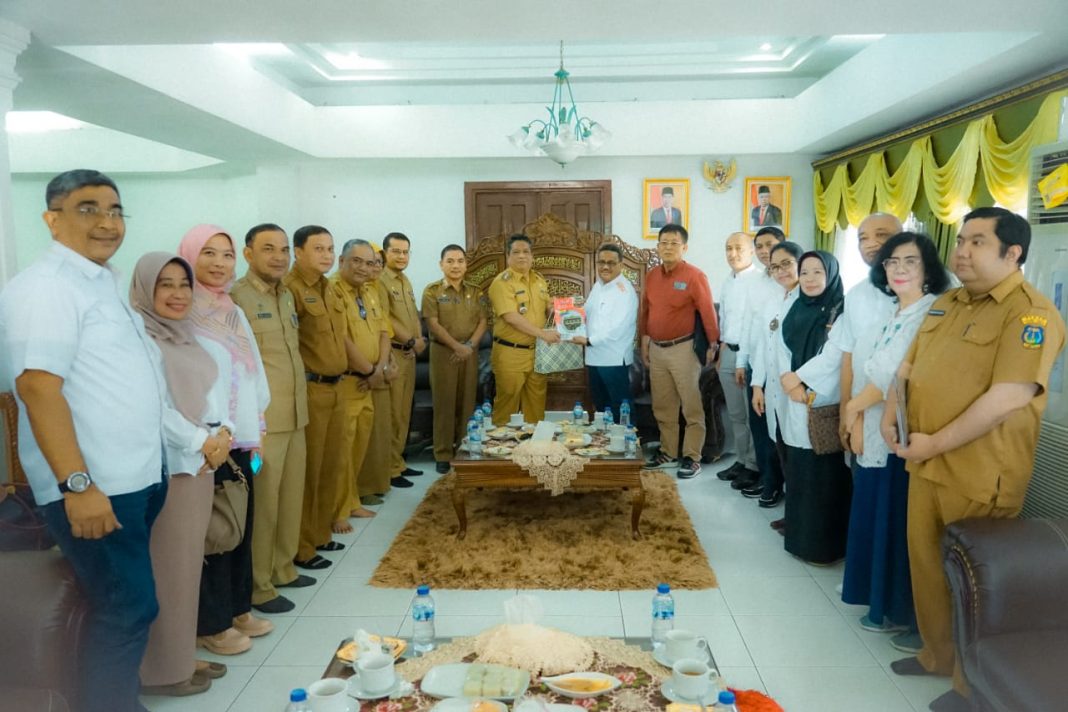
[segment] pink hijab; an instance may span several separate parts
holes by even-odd
[[[219,343],[227,349],[234,363],[242,364],[248,373],[256,373],[257,365],[248,337],[238,315],[238,308],[228,294],[234,280],[232,274],[230,280],[222,288],[210,287],[197,280],[194,281],[194,295],[190,318],[196,332]],[[233,239],[224,229],[215,225],[201,224],[192,228],[182,237],[177,253],[195,269],[196,262],[206,243],[215,235],[222,234],[230,241],[232,249],[236,250]]]

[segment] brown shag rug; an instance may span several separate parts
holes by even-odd
[[[553,498],[545,490],[470,490],[467,496],[468,532],[463,542],[456,539],[458,523],[451,499],[451,477],[445,477],[433,484],[378,566],[369,583],[379,587],[412,588],[424,582],[434,588],[463,589],[540,589],[646,590],[668,581],[673,588],[696,589],[716,587],[716,578],[680,499],[673,478],[659,471],[641,473],[647,496],[640,527],[643,538],[635,542],[630,535],[630,493],[619,490],[569,492]]]

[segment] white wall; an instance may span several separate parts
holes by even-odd
[[[151,249],[174,249],[184,231],[197,222],[213,222],[229,229],[239,241],[249,226],[262,221],[277,222],[291,232],[304,223],[318,223],[330,229],[339,244],[353,236],[376,241],[393,229],[409,235],[413,242],[413,258],[408,273],[418,294],[426,283],[439,277],[438,252],[446,243],[464,243],[464,181],[577,180],[612,180],[612,231],[634,245],[642,243],[642,181],[646,178],[687,178],[691,179],[690,247],[687,259],[707,271],[715,288],[728,273],[722,246],[728,234],[742,228],[744,176],[792,176],[791,239],[811,247],[813,223],[810,156],[764,154],[737,157],[739,175],[730,191],[716,194],[704,186],[701,157],[621,158],[583,158],[563,170],[547,159],[319,160],[258,168],[256,174],[234,178],[183,178],[179,176],[114,175],[122,193],[123,203],[130,215],[126,242],[114,261],[127,274],[139,255]],[[40,220],[46,176],[14,176],[19,266],[26,266],[48,243],[48,234]]]

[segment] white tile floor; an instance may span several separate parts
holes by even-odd
[[[719,581],[719,589],[675,592],[677,625],[706,634],[721,670],[732,686],[767,691],[789,712],[902,712],[927,710],[928,703],[951,687],[945,678],[902,678],[889,671],[889,662],[904,655],[890,647],[887,636],[863,631],[856,622],[866,608],[842,603],[835,590],[842,576],[842,566],[823,568],[803,564],[783,551],[780,536],[767,526],[783,509],[762,510],[715,477],[715,471],[731,462],[729,457],[718,466],[707,466],[697,479],[679,482],[679,490]],[[143,698],[152,712],[279,712],[286,706],[288,690],[320,678],[339,641],[359,627],[386,634],[409,635],[412,591],[374,588],[366,584],[380,558],[436,476],[429,457],[411,462],[425,472],[410,490],[394,490],[373,520],[357,520],[355,533],[336,537],[349,546],[343,551],[325,555],[336,562],[313,587],[285,591],[298,606],[289,614],[271,617],[277,629],[255,642],[252,651],[236,657],[203,656],[225,662],[231,671],[204,694],[187,698]],[[579,634],[648,636],[651,591],[533,591],[543,600],[547,624]],[[435,589],[438,634],[445,636],[471,635],[500,621],[501,602],[516,592],[511,590],[460,591]]]

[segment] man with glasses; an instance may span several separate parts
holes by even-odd
[[[422,296],[422,312],[431,336],[430,353],[430,377],[433,405],[433,446],[437,472],[443,474],[449,471],[455,445],[463,438],[467,419],[474,410],[478,379],[479,361],[478,347],[487,327],[485,297],[480,289],[463,281],[467,270],[466,252],[460,245],[450,244],[442,249],[439,264],[443,278],[426,286]]]
[[[630,398],[629,366],[633,363],[638,304],[638,296],[630,280],[623,275],[622,250],[618,245],[609,243],[600,246],[596,254],[597,281],[585,302],[587,325],[587,337],[574,337],[575,342],[585,344],[585,357],[595,409],[599,412],[610,405],[614,413],[619,413],[622,400]]]
[[[385,286],[389,299],[389,312],[393,328],[392,347],[398,355],[396,378],[390,383],[392,426],[392,438],[390,464],[391,486],[406,488],[414,485],[407,477],[423,475],[421,471],[408,467],[404,459],[403,453],[408,437],[414,393],[416,369],[415,357],[423,352],[427,345],[424,338],[413,288],[404,271],[410,262],[410,239],[400,232],[391,232],[382,240],[386,258],[386,266],[379,280]]]
[[[262,441],[263,462],[254,491],[254,523],[252,544],[253,576],[252,606],[261,612],[278,614],[292,610],[295,604],[276,590],[285,587],[297,588],[315,584],[315,578],[298,574],[293,563],[298,550],[306,460],[305,428],[308,421],[307,388],[301,355],[297,313],[293,294],[281,284],[290,264],[290,248],[287,234],[277,224],[265,223],[253,227],[246,234],[243,254],[249,266],[248,272],[232,286],[230,296],[248,318],[260,352],[271,394],[270,403],[264,415],[266,434]]]
[[[527,423],[536,423],[543,419],[547,389],[546,375],[534,372],[534,353],[536,339],[540,338],[549,343],[559,343],[560,335],[555,328],[544,328],[552,310],[547,281],[533,269],[532,243],[529,237],[517,233],[508,238],[505,249],[507,268],[496,276],[489,287],[488,294],[494,318],[491,359],[496,387],[492,417],[493,424],[498,427],[508,422],[511,414],[521,410]]]
[[[657,250],[662,263],[648,272],[641,300],[640,328],[642,359],[650,371],[653,411],[659,426],[661,448],[645,463],[649,469],[678,466],[677,475],[681,480],[696,477],[701,470],[699,461],[706,434],[704,411],[700,395],[699,379],[702,366],[694,349],[696,318],[699,314],[708,340],[707,362],[713,361],[719,339],[719,328],[706,275],[700,269],[682,260],[688,248],[688,231],[680,225],[670,223],[659,230]],[[679,416],[680,406],[686,425],[682,444],[681,461],[679,457]]]
[[[126,224],[116,184],[101,172],[83,169],[64,172],[47,183],[45,221],[54,241],[42,258],[12,279],[0,295],[0,337],[9,370],[4,379],[19,400],[19,456],[46,525],[72,567],[89,608],[76,678],[80,698],[73,707],[89,712],[138,712],[139,669],[158,606],[149,551],[150,531],[166,497],[162,447],[163,382],[147,345],[142,319],[125,302],[126,285],[109,262],[123,242]]]

